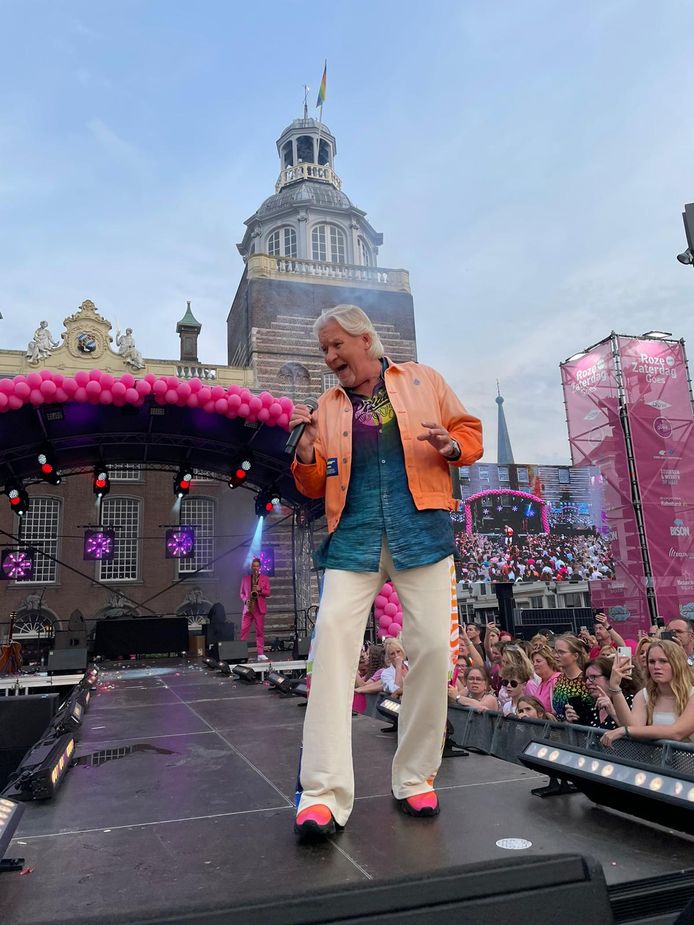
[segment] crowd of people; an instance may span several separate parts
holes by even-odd
[[[694,742],[694,625],[683,619],[672,620],[665,630],[655,625],[636,642],[625,641],[601,611],[594,615],[593,633],[583,626],[579,635],[539,633],[529,641],[514,638],[492,623],[482,626],[469,622],[461,635],[457,662],[448,689],[449,703],[482,711],[494,711],[515,719],[546,719],[603,729],[602,744],[609,747],[623,735],[645,740],[664,739]],[[363,651],[355,681],[355,710],[363,710],[362,695],[383,692],[397,699],[407,683],[407,656],[400,639],[388,638],[381,644],[373,644]]]
[[[598,534],[573,535],[551,534],[527,534],[509,544],[508,537],[483,534],[468,534],[461,531],[456,533],[456,545],[458,554],[461,580],[471,582],[493,582],[602,580],[614,578],[614,562],[609,542]]]

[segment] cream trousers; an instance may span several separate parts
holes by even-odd
[[[354,683],[367,620],[374,597],[388,578],[395,585],[403,612],[402,640],[410,667],[404,683],[398,726],[398,744],[392,767],[392,792],[398,800],[430,790],[441,761],[447,710],[447,682],[450,665],[452,586],[452,556],[428,566],[397,571],[384,542],[378,572],[356,572],[326,569],[315,633],[312,674],[304,727],[300,780],[303,790],[298,811],[317,803],[328,805],[337,823],[344,825],[353,809],[354,783],[351,742]]]

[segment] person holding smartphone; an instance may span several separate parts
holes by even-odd
[[[571,634],[563,634],[557,638],[555,645],[555,658],[561,673],[554,686],[552,694],[552,711],[560,721],[567,720],[566,710],[568,706],[572,722],[583,724],[588,717],[593,703],[593,699],[585,684],[583,673],[585,662],[585,651],[579,639]]]
[[[652,643],[648,650],[647,659],[648,676],[646,686],[636,695],[631,709],[622,691],[622,683],[630,675],[632,668],[630,659],[618,655],[614,660],[608,690],[619,723],[619,727],[602,735],[601,744],[610,747],[621,737],[628,736],[644,739],[668,739],[676,741],[694,741],[694,688],[691,674],[684,651],[680,645],[668,640],[659,640]]]

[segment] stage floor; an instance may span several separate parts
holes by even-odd
[[[248,686],[184,660],[105,667],[86,718],[77,752],[80,763],[69,771],[54,801],[28,804],[7,856],[23,856],[30,871],[0,875],[0,905],[4,925],[47,923],[107,922],[165,910],[191,912],[216,900],[221,904],[304,893],[318,888],[407,874],[424,874],[446,867],[522,854],[496,846],[501,838],[520,838],[533,844],[522,853],[540,855],[574,852],[593,855],[602,863],[608,884],[694,867],[694,840],[596,807],[580,794],[539,800],[529,790],[547,780],[514,764],[479,755],[445,760],[437,781],[443,813],[436,819],[414,820],[398,812],[389,790],[389,770],[396,737],[381,732],[384,722],[356,716],[353,725],[357,800],[347,828],[322,845],[299,846],[292,832],[293,804],[303,711],[300,698],[282,698],[262,685]],[[110,759],[99,764],[98,752],[119,749]]]

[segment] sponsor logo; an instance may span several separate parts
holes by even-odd
[[[610,619],[614,622],[624,622],[629,618],[630,612],[624,605],[617,605],[609,607],[609,613]]]
[[[600,384],[608,383],[608,373],[605,367],[605,362],[604,358],[600,358],[588,368],[575,370],[575,379],[571,384],[571,388],[574,392],[581,393],[588,393],[595,392]]]
[[[602,412],[598,409],[594,408],[587,413],[584,418],[585,421],[592,421],[601,416]]]
[[[663,484],[670,485],[678,484],[680,480],[680,470],[675,468],[661,468],[660,473],[661,481]]]
[[[675,550],[672,546],[668,552],[669,558],[688,558],[688,553],[684,551]]]
[[[662,458],[675,459],[679,459],[681,458],[675,449],[669,448],[659,450],[657,455],[652,458],[657,459]]]
[[[653,428],[658,435],[664,438],[666,438],[670,436],[672,432],[672,427],[668,419],[664,417],[657,417],[653,423]]]
[[[680,614],[683,618],[691,620],[694,619],[694,602],[688,602],[680,605]]]
[[[690,529],[680,517],[674,520],[673,524],[670,528],[670,532],[671,536],[684,537],[690,537]]]
[[[675,368],[675,359],[670,354],[666,357],[656,356],[652,356],[646,353],[642,353],[637,357],[631,358],[631,371],[640,375],[644,375],[647,382],[655,384],[662,384],[669,378],[673,380],[677,378],[677,372]]]
[[[671,407],[671,403],[657,399],[653,399],[655,400],[644,402],[649,406],[661,411]]]
[[[686,506],[686,502],[682,498],[676,497],[668,497],[660,499],[660,505],[667,507],[682,507]]]

